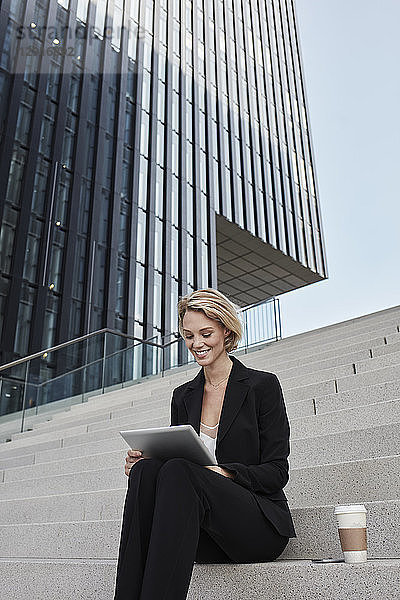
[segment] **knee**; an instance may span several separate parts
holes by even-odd
[[[140,472],[142,476],[151,476],[156,477],[161,466],[162,466],[162,462],[160,459],[152,458],[145,458],[138,461],[134,464],[130,470],[129,475],[129,482],[131,482],[133,478],[137,477]]]
[[[188,468],[191,463],[187,459],[176,457],[178,458],[173,458],[165,461],[162,466],[161,469],[162,472],[168,471],[175,471],[184,470]]]
[[[186,474],[190,468],[191,462],[186,459],[182,458],[174,458],[165,461],[161,467],[159,471],[159,475],[158,479],[161,480],[165,478],[169,479],[173,478],[177,478],[181,479],[183,474]]]

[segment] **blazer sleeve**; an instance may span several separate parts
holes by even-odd
[[[289,467],[288,463],[290,430],[281,386],[276,374],[268,374],[268,378],[255,388],[255,393],[260,396],[260,408],[258,420],[260,448],[260,464],[254,465],[246,465],[238,462],[221,464],[218,465],[234,473],[233,481],[254,492],[270,495],[282,490],[288,481],[289,477]]]
[[[178,425],[179,424],[178,417],[178,411],[176,406],[175,397],[175,393],[176,389],[173,390],[170,411],[170,426]]]

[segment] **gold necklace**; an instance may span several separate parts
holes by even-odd
[[[231,367],[228,375],[217,384],[213,384],[209,378],[205,377],[206,381],[212,385],[214,389],[218,389],[219,386],[225,381],[229,378],[230,372],[232,367]]]

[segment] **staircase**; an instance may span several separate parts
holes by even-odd
[[[277,373],[283,388],[291,427],[290,481],[285,490],[292,510],[298,537],[292,540],[279,560],[273,563],[212,565],[194,565],[188,600],[241,599],[296,600],[300,599],[365,600],[380,598],[387,600],[400,598],[400,489],[400,310],[399,306],[298,335],[236,355],[247,366]],[[112,600],[122,512],[127,483],[123,468],[127,447],[118,433],[120,429],[168,425],[172,388],[196,376],[199,366],[192,365],[88,401],[35,426],[35,430],[13,435],[13,441],[0,445],[0,563],[1,598],[18,600]],[[333,512],[335,504],[363,502],[368,510],[368,563],[360,565],[311,563],[312,558],[342,557]]]

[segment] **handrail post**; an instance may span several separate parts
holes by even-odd
[[[106,350],[106,344],[107,332],[104,332],[103,354],[102,365],[102,394],[106,393],[105,392],[105,370]]]
[[[281,317],[280,304],[280,300],[278,297],[277,301],[278,305],[278,313],[279,331],[279,339],[282,339],[282,334]]]
[[[28,380],[28,376],[30,361],[26,363],[25,379],[24,384],[23,402],[22,407],[21,432],[20,430],[21,434],[24,430],[25,411],[26,409],[26,397]]]
[[[249,347],[248,340],[248,311],[246,310],[244,311],[245,319],[245,354],[249,353],[248,352],[248,345]]]
[[[165,348],[166,350],[165,343],[165,338],[163,335],[161,338],[161,350],[162,354],[161,359],[161,376],[164,377],[165,367]]]
[[[275,341],[278,341],[278,327],[277,322],[276,305],[276,298],[274,297],[273,305],[274,309],[274,315],[275,333]]]
[[[86,338],[85,358],[84,363],[83,378],[82,385],[82,403],[84,403],[84,397],[86,385],[87,373],[88,353],[88,346],[89,338]]]

